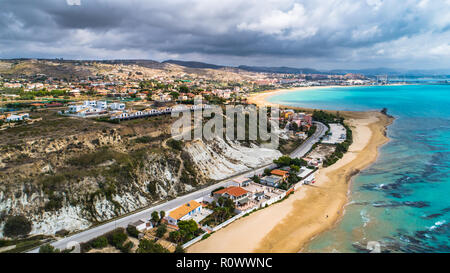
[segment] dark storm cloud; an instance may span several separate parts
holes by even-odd
[[[224,0],[220,1],[198,0],[145,1],[141,0],[80,0],[80,5],[70,5],[77,0],[2,0],[0,12],[0,57],[32,57],[101,58],[147,58],[162,59],[169,57],[187,58],[195,56],[203,60],[211,59],[228,65],[243,57],[250,62],[262,60],[279,64],[294,65],[298,63],[316,64],[327,63],[374,66],[383,65],[387,63],[407,65],[413,61],[418,66],[439,66],[449,61],[449,20],[450,1],[407,0],[403,2],[374,0],[361,1],[349,0],[322,1],[312,0],[297,1],[293,0],[266,1],[256,0]]]

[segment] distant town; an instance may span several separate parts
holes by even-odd
[[[193,100],[200,99],[209,104],[245,104],[250,93],[282,88],[339,85],[344,86],[386,84],[386,78],[369,78],[360,74],[329,75],[325,74],[293,74],[252,72],[236,69],[231,70],[225,68],[218,70],[184,68],[174,64],[166,63],[164,69],[147,67],[136,64],[109,64],[104,62],[86,61],[75,61],[71,62],[54,60],[11,60],[0,63],[4,73],[0,73],[0,120],[3,128],[14,125],[10,123],[26,121],[33,118],[29,111],[48,108],[61,109],[60,114],[81,117],[109,117],[113,120],[154,114],[167,113],[167,108],[179,104],[193,104]],[[58,71],[57,76],[47,75],[42,73],[32,74],[13,70],[19,67],[47,66],[52,73],[51,69],[69,66],[80,73],[67,75]],[[93,73],[83,73],[89,70]]]

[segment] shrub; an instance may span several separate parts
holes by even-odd
[[[148,183],[147,188],[147,189],[152,196],[155,196],[157,190],[156,183],[158,182],[154,181],[152,181]]]
[[[109,243],[110,244],[115,247],[118,248],[120,248],[127,239],[128,237],[125,233],[124,229],[123,228],[119,228],[117,229],[112,231],[106,235]]]
[[[153,139],[151,137],[147,136],[143,136],[138,138],[137,138],[134,140],[136,144],[137,143],[150,143]]]
[[[127,228],[127,232],[129,236],[136,238],[138,238],[139,234],[139,231],[135,228],[137,227],[132,226],[128,226]]]
[[[160,238],[162,238],[167,231],[167,226],[164,224],[163,224],[159,226],[156,231],[156,236]]]
[[[140,241],[139,246],[137,250],[137,253],[169,253],[169,251],[165,248],[159,244],[155,243],[155,242],[144,239]]]
[[[56,248],[49,244],[46,244],[42,246],[39,249],[39,253],[60,253],[60,250]]]
[[[128,242],[122,246],[118,248],[120,249],[119,250],[123,253],[130,253],[132,248],[133,248],[134,245],[133,242],[130,241]]]
[[[13,237],[22,236],[26,235],[30,233],[32,228],[32,224],[31,223],[25,216],[20,215],[18,216],[12,216],[8,218],[5,224],[4,229],[4,235],[8,237]]]
[[[167,144],[170,148],[181,151],[183,148],[183,142],[178,140],[173,139],[169,139],[167,142]]]
[[[91,246],[94,248],[99,249],[105,248],[108,244],[108,241],[106,237],[102,236],[101,236],[99,237],[98,237],[91,242]]]

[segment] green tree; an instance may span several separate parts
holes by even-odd
[[[291,164],[291,158],[288,156],[281,156],[281,157],[273,161],[276,164],[281,167],[288,166]]]
[[[159,215],[157,211],[153,211],[151,215],[153,221],[155,222],[159,222]]]
[[[136,227],[129,225],[127,228],[127,232],[131,237],[138,238],[139,234],[139,232],[136,228]]]
[[[31,222],[24,216],[21,215],[17,216],[12,216],[8,218],[5,224],[4,229],[3,231],[5,236],[10,237],[24,236],[30,233],[32,229],[32,225]]]
[[[189,88],[185,85],[183,85],[179,87],[179,91],[182,93],[189,93]]]
[[[185,231],[188,233],[192,234],[197,231],[198,227],[197,223],[193,220],[192,219],[190,220],[184,221],[180,221],[178,222],[178,226],[181,231]]]
[[[164,224],[163,224],[159,226],[158,227],[156,231],[156,236],[160,238],[162,238],[167,231],[167,226]]]
[[[106,248],[104,247],[108,246],[108,239],[104,236],[100,236],[96,238],[91,242],[91,246],[94,248],[99,249]]]
[[[223,206],[225,201],[225,198],[221,196],[220,196],[217,201],[219,205],[219,206]]]
[[[256,175],[254,175],[251,179],[252,181],[256,183],[260,183],[261,182],[259,177]]]
[[[169,240],[175,243],[177,243],[181,242],[182,238],[182,236],[180,232],[178,231],[173,231],[169,233]]]
[[[107,237],[109,244],[117,248],[120,248],[127,239],[129,237],[125,234],[124,229],[120,228],[121,229],[117,229],[109,233]]]
[[[134,244],[134,243],[130,241],[128,242],[122,246],[118,248],[120,249],[119,250],[123,253],[130,253],[132,248],[133,248]]]
[[[175,92],[171,92],[170,94],[175,100],[178,99],[179,95],[179,93],[174,91]]]
[[[299,166],[293,164],[289,166],[291,167],[290,168],[291,172],[299,172],[300,168]]]
[[[160,220],[164,219],[165,215],[165,211],[160,211],[159,215],[160,213]]]

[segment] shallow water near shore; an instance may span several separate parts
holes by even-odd
[[[303,251],[308,252],[367,252],[366,246],[369,241],[380,242],[382,252],[450,252],[450,102],[450,85],[405,85],[403,86],[384,86],[337,88],[327,88],[311,90],[291,91],[269,97],[267,100],[272,103],[318,109],[360,111],[358,110],[380,110],[386,106],[390,115],[395,116],[396,120],[388,129],[388,137],[392,140],[381,148],[377,162],[360,173],[354,180],[351,187],[351,195],[342,220],[332,229],[316,237]]]

